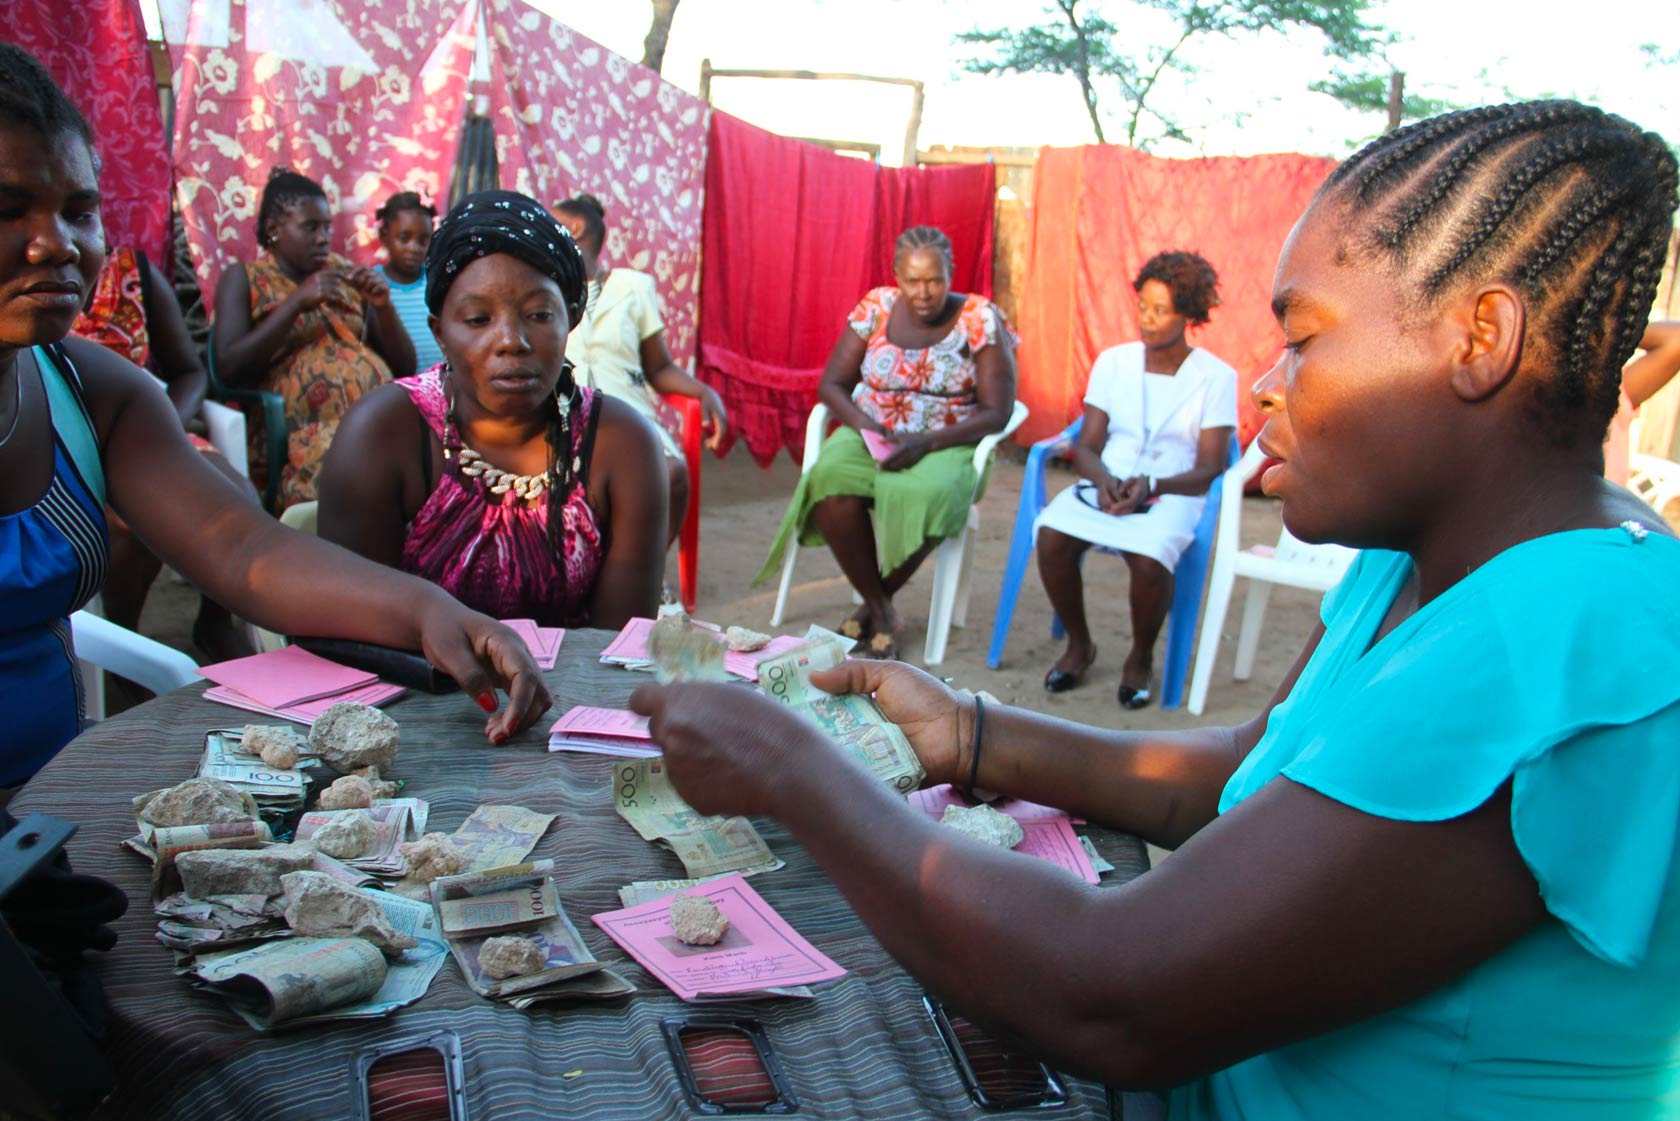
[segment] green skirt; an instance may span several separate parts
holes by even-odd
[[[767,560],[752,583],[762,583],[777,573],[790,540],[796,535],[801,547],[824,544],[822,533],[811,524],[811,509],[820,501],[835,496],[853,496],[871,499],[874,509],[874,526],[881,572],[886,575],[897,569],[928,541],[952,537],[964,529],[971,503],[977,495],[973,445],[952,447],[929,453],[907,471],[881,471],[856,430],[843,425],[824,441],[817,463],[797,484]]]

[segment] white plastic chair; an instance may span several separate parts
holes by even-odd
[[[974,499],[971,495],[968,517],[962,532],[941,542],[934,555],[935,568],[923,662],[931,666],[943,660],[951,627],[964,627],[971,586],[972,541],[979,528],[979,511]],[[801,477],[808,475],[817,462],[831,410],[820,401],[812,410],[807,423]],[[981,478],[998,443],[1012,434],[1028,417],[1028,408],[1017,399],[1008,422],[1002,431],[985,437],[976,446],[973,462],[977,478]],[[770,625],[781,625],[798,549],[797,538],[789,543]]]
[[[91,719],[103,719],[105,710],[102,669],[134,682],[159,696],[199,679],[194,660],[186,654],[122,627],[86,610],[81,610],[71,616],[72,637],[77,658],[97,669],[84,675],[88,714]]]
[[[1630,468],[1627,486],[1660,516],[1665,516],[1665,511],[1669,504],[1680,498],[1680,464],[1662,457],[1637,452],[1630,455]]]
[[[1203,612],[1188,705],[1191,714],[1203,713],[1222,630],[1237,576],[1249,578],[1249,588],[1239,637],[1233,677],[1245,681],[1251,675],[1264,615],[1274,584],[1324,592],[1339,582],[1357,551],[1338,545],[1308,545],[1282,529],[1275,547],[1255,546],[1243,551],[1239,546],[1243,487],[1258,472],[1267,459],[1255,441],[1234,468],[1226,472],[1222,484],[1224,489],[1205,608]]]
[[[249,478],[249,463],[246,420],[243,412],[206,398],[202,403],[200,416],[206,424],[208,440],[240,475]]]

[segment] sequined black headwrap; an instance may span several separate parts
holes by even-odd
[[[473,194],[450,211],[435,232],[426,257],[426,304],[432,315],[440,315],[445,295],[466,266],[478,258],[499,253],[511,254],[553,279],[560,288],[572,326],[580,322],[588,291],[583,260],[569,232],[538,201],[514,191],[492,190]]]

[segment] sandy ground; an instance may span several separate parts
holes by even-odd
[[[1175,728],[1245,720],[1266,702],[1299,652],[1316,618],[1317,596],[1282,587],[1272,596],[1253,677],[1244,683],[1231,680],[1232,663],[1243,588],[1239,586],[1220,647],[1206,713],[1201,717],[1153,706],[1137,712],[1122,710],[1115,701],[1121,664],[1130,639],[1125,566],[1115,558],[1092,555],[1086,563],[1087,602],[1101,653],[1081,687],[1057,696],[1044,693],[1040,681],[1061,647],[1050,635],[1050,612],[1035,570],[1024,581],[1001,668],[988,670],[985,661],[1023,473],[1023,465],[1001,455],[982,506],[967,627],[953,630],[944,662],[933,670],[961,686],[988,690],[1007,702],[1106,727]],[[741,448],[724,460],[708,459],[704,466],[699,616],[718,623],[767,628],[775,596],[774,583],[751,589],[748,583],[759,567],[797,476],[797,467],[784,454],[767,470],[760,470]],[[782,632],[799,633],[812,621],[833,628],[851,611],[849,590],[832,558],[822,549],[801,550]],[[192,590],[166,571],[149,598],[141,630],[191,654],[190,626],[197,599]],[[900,643],[902,656],[920,665],[932,578],[931,561],[900,595],[896,604],[907,625]],[[1280,525],[1274,501],[1251,497],[1243,502],[1243,545],[1276,540]],[[1066,469],[1053,468],[1048,488],[1052,494],[1073,481]],[[674,550],[668,568],[674,589],[676,568]]]

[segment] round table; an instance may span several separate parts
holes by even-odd
[[[479,804],[515,804],[559,816],[531,857],[554,859],[562,903],[594,954],[638,987],[635,997],[604,1005],[539,1006],[526,1012],[478,997],[448,962],[421,1000],[381,1020],[260,1033],[249,1028],[222,1000],[173,975],[170,954],[154,941],[146,862],[120,845],[135,832],[130,797],[193,776],[208,729],[242,725],[247,715],[201,699],[202,686],[184,688],[98,725],[74,741],[14,799],[13,813],[46,812],[80,826],[67,848],[76,870],[111,879],[131,896],[115,950],[102,956],[101,976],[114,1013],[109,1045],[119,1088],[98,1116],[149,1119],[332,1119],[356,1116],[355,1060],[366,1047],[450,1030],[460,1037],[470,1118],[656,1118],[691,1116],[662,1034],[661,1021],[702,1008],[679,1000],[619,949],[588,917],[620,906],[616,889],[630,881],[683,876],[677,857],[643,840],[616,813],[611,798],[611,758],[546,751],[546,729],[556,715],[577,704],[621,706],[644,676],[598,663],[608,632],[569,631],[548,681],[556,704],[547,718],[498,749],[486,745],[482,713],[463,696],[410,693],[386,708],[402,727],[396,777],[431,806],[430,829],[450,832]],[[980,1117],[923,1006],[923,990],[882,949],[814,861],[778,825],[759,820],[759,830],[787,867],[754,877],[753,885],[795,929],[849,972],[807,1000],[758,1000],[704,1005],[704,1010],[762,1024],[807,1117]],[[1116,870],[1102,877],[1104,887],[1117,886],[1147,869],[1145,850],[1135,837],[1093,827],[1085,831]],[[1103,1088],[1065,1077],[1070,1099],[1055,1117],[1108,1117]]]

